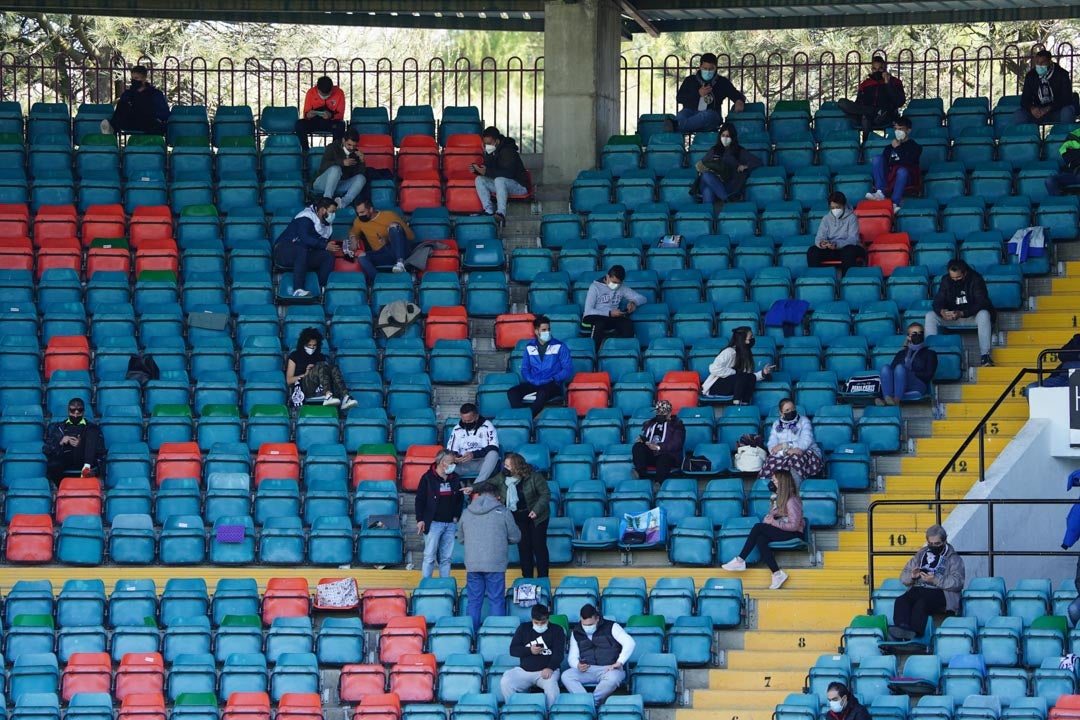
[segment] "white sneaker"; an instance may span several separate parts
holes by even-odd
[[[341,403],[341,410],[347,410],[358,405],[358,401],[352,398],[348,395],[345,395]]]
[[[343,202],[341,197],[335,197],[334,200],[335,204],[337,205],[339,209],[343,207]]]
[[[733,572],[741,572],[746,570],[746,562],[742,559],[737,557],[721,565],[721,568],[726,571]]]
[[[402,261],[397,261],[392,269],[392,272],[397,273],[402,273],[406,272],[406,268]]]
[[[901,206],[897,204],[893,204],[894,215],[899,213],[901,208]]]
[[[325,406],[334,406],[341,405],[342,401],[341,399],[337,398],[330,394],[327,394],[322,403]]]
[[[106,134],[114,134],[115,130],[108,119],[103,119],[100,124],[101,133]]]
[[[783,570],[779,570],[772,574],[772,582],[768,588],[772,590],[776,590],[781,588],[788,578],[788,575]]]
[[[865,194],[865,198],[869,200],[884,200],[884,194],[879,190]]]
[[[292,297],[301,298],[305,298],[310,297],[312,293],[308,290],[301,288],[297,288],[292,293]]]

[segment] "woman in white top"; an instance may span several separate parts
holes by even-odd
[[[779,417],[771,426],[767,443],[769,456],[758,475],[763,478],[773,477],[778,470],[789,471],[798,485],[803,478],[817,476],[823,469],[822,453],[816,441],[812,424],[806,416],[799,415],[794,402],[791,398],[783,398],[779,404]]]
[[[709,366],[709,375],[702,386],[703,394],[713,396],[733,396],[733,404],[751,404],[753,395],[757,382],[771,375],[774,365],[767,365],[761,371],[755,372],[752,348],[754,344],[754,332],[749,326],[741,326],[734,329],[728,346],[722,350]]]

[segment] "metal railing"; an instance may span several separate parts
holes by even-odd
[[[118,58],[102,63],[7,51],[0,54],[0,99],[19,101],[27,110],[33,102],[67,102],[73,109],[82,103],[112,102],[126,81],[126,69],[137,63],[150,67],[150,80],[165,92],[171,104],[206,105],[211,112],[221,105],[250,105],[256,112],[269,105],[301,105],[305,92],[324,73],[342,87],[351,106],[386,106],[392,115],[402,105],[431,104],[439,116],[444,106],[478,106],[484,119],[520,141],[523,151],[542,151],[544,57],[469,60],[403,59],[224,58],[216,62],[201,58]],[[903,81],[909,98],[941,97],[947,108],[957,97],[986,96],[993,103],[1002,96],[1019,93],[1032,53],[1039,48],[1011,44],[999,49],[988,46],[901,50],[888,59],[891,71]],[[809,100],[812,108],[843,97],[853,97],[859,82],[866,76],[872,52],[852,51],[845,54],[819,53],[720,55],[719,70],[753,101]],[[675,111],[678,83],[696,67],[698,57],[643,57],[620,60],[621,131],[635,133],[639,115]],[[1067,43],[1054,48],[1058,60],[1068,72],[1080,71],[1079,52]]]

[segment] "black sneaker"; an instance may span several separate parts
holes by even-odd
[[[505,225],[506,221],[504,214],[497,212],[494,214],[494,218],[498,227],[502,227]]]
[[[994,366],[992,359],[990,354],[985,354],[981,356],[981,363],[980,363],[982,367],[990,367]]]

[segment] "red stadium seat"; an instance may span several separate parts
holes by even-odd
[[[52,238],[46,241],[44,245],[38,244],[36,254],[36,276],[39,280],[44,272],[49,269],[70,269],[81,276],[82,270],[82,249],[77,238],[72,236],[67,238]]]
[[[122,701],[128,696],[134,694],[162,694],[164,690],[164,683],[165,671],[162,656],[158,653],[137,653],[133,652],[124,654],[116,673],[114,697]]]
[[[526,169],[525,173],[526,181],[524,186],[527,190],[523,193],[518,193],[510,194],[509,197],[512,200],[531,200],[534,196],[535,192],[531,172]]]
[[[129,223],[129,235],[131,247],[137,249],[143,240],[157,239],[172,239],[174,236],[171,209],[167,206],[140,206],[132,213]]]
[[[52,562],[53,556],[54,536],[52,518],[48,515],[34,515],[18,514],[12,517],[7,530],[6,557],[9,562],[34,563],[43,563]]]
[[[355,457],[352,467],[352,484],[354,489],[361,482],[369,480],[388,480],[397,482],[398,468],[396,455],[386,454],[358,454]]]
[[[95,477],[65,477],[61,481],[57,491],[54,509],[55,522],[59,525],[70,515],[85,515],[100,516],[102,511],[102,492],[99,479]]]
[[[499,349],[513,349],[519,340],[532,338],[536,335],[533,324],[536,317],[532,314],[503,314],[496,317],[495,324],[495,346]]]
[[[868,252],[868,266],[873,267],[880,267],[885,278],[890,277],[895,268],[910,265],[912,252],[912,244],[908,233],[901,232],[899,233],[884,233],[877,236],[870,246]]]
[[[142,241],[135,252],[135,275],[137,280],[140,273],[145,270],[158,271],[170,271],[178,275],[179,271],[178,249],[175,240],[168,238],[148,238]]]
[[[392,664],[397,662],[405,655],[422,653],[427,635],[426,619],[421,616],[408,616],[390,619],[380,634],[379,643],[379,661],[384,664]]]
[[[434,698],[434,691],[436,675],[436,660],[434,654],[405,654],[392,667],[389,674],[390,692],[396,694],[402,702],[432,702]]]
[[[221,716],[221,720],[270,720],[271,714],[271,705],[268,693],[262,692],[233,692],[226,701],[225,708]]]
[[[479,213],[483,211],[483,206],[477,193],[474,179],[456,178],[448,178],[446,185],[446,208],[453,213]]]
[[[323,720],[321,697],[318,693],[283,693],[279,701],[276,720]]]
[[[891,200],[864,200],[859,202],[854,211],[858,220],[861,240],[864,244],[872,243],[879,234],[891,233],[894,213]]]
[[[297,446],[292,443],[263,443],[260,447],[255,461],[254,474],[254,482],[256,489],[263,478],[284,479],[293,479],[299,481],[300,473],[300,462]]]
[[[339,680],[338,690],[340,699],[345,702],[362,702],[366,696],[385,694],[386,686],[386,669],[380,664],[347,664],[342,667]]]
[[[573,377],[567,388],[567,406],[575,409],[579,417],[584,417],[590,408],[602,408],[610,406],[611,398],[611,383],[609,374],[605,372],[580,372]]]
[[[395,153],[393,141],[390,135],[380,135],[366,134],[359,137],[358,149],[363,155],[366,167],[377,169],[395,170]]]
[[[262,613],[263,622],[268,626],[278,617],[306,617],[310,614],[311,606],[311,593],[308,581],[304,578],[270,578],[267,583],[267,588],[263,598]]]
[[[131,256],[128,248],[110,247],[91,247],[87,252],[86,275],[87,279],[91,278],[96,271],[114,271],[130,275],[131,269]]]
[[[436,306],[429,309],[425,324],[425,346],[429,349],[433,348],[438,339],[468,339],[469,333],[467,312],[463,306],[440,307]]]
[[[401,180],[399,199],[400,207],[406,212],[412,212],[419,207],[440,207],[442,203],[442,193],[441,180],[437,171],[417,171],[411,178]]]
[[[67,703],[75,693],[110,693],[112,682],[112,663],[109,653],[97,653],[77,652],[71,654],[65,667],[61,682],[61,697]]]
[[[409,135],[402,138],[397,157],[397,175],[404,180],[428,176],[433,172],[437,177],[439,173],[439,162],[438,145],[433,137],[425,135]]]
[[[83,247],[87,247],[97,238],[117,238],[126,236],[126,222],[123,206],[118,205],[92,205],[88,207],[82,218],[80,234]]]
[[[58,239],[73,238],[77,236],[78,226],[78,218],[76,209],[74,205],[42,205],[34,216],[33,233],[34,246],[39,247],[51,239]]]
[[[13,238],[30,237],[30,215],[28,206],[24,204],[0,204],[0,238]]]
[[[442,447],[437,445],[414,445],[409,447],[402,465],[401,478],[401,488],[407,492],[416,492],[421,477],[430,467],[434,460],[435,455]]]
[[[160,693],[131,693],[124,697],[117,715],[117,720],[166,720],[164,695]]]
[[[694,371],[669,371],[664,376],[657,389],[657,400],[666,400],[672,403],[673,414],[685,407],[698,407],[701,388],[701,382],[698,373]]]
[[[15,238],[0,238],[0,269],[9,270],[33,270],[34,264],[32,243],[28,237]]]
[[[456,241],[449,239],[440,239],[435,242],[446,247],[441,247],[436,246],[429,257],[424,272],[452,272],[456,273],[460,272],[460,253]]]
[[[470,168],[472,164],[483,164],[483,145],[481,136],[469,134],[456,134],[448,137],[443,152],[443,176],[448,180],[459,179],[468,181],[471,186],[474,176]]]
[[[401,716],[400,700],[396,694],[392,693],[366,696],[354,710],[353,720],[400,720]]]
[[[361,600],[362,614],[362,619],[365,626],[385,626],[392,618],[408,616],[408,602],[405,590],[396,588],[369,588],[364,590]]]
[[[44,371],[46,380],[50,379],[52,373],[56,370],[90,370],[90,352],[88,340],[85,336],[53,336],[49,341],[44,352]]]
[[[161,444],[157,456],[155,468],[156,483],[159,487],[164,480],[175,478],[193,478],[201,482],[202,472],[202,459],[198,444],[194,442],[166,442]]]

